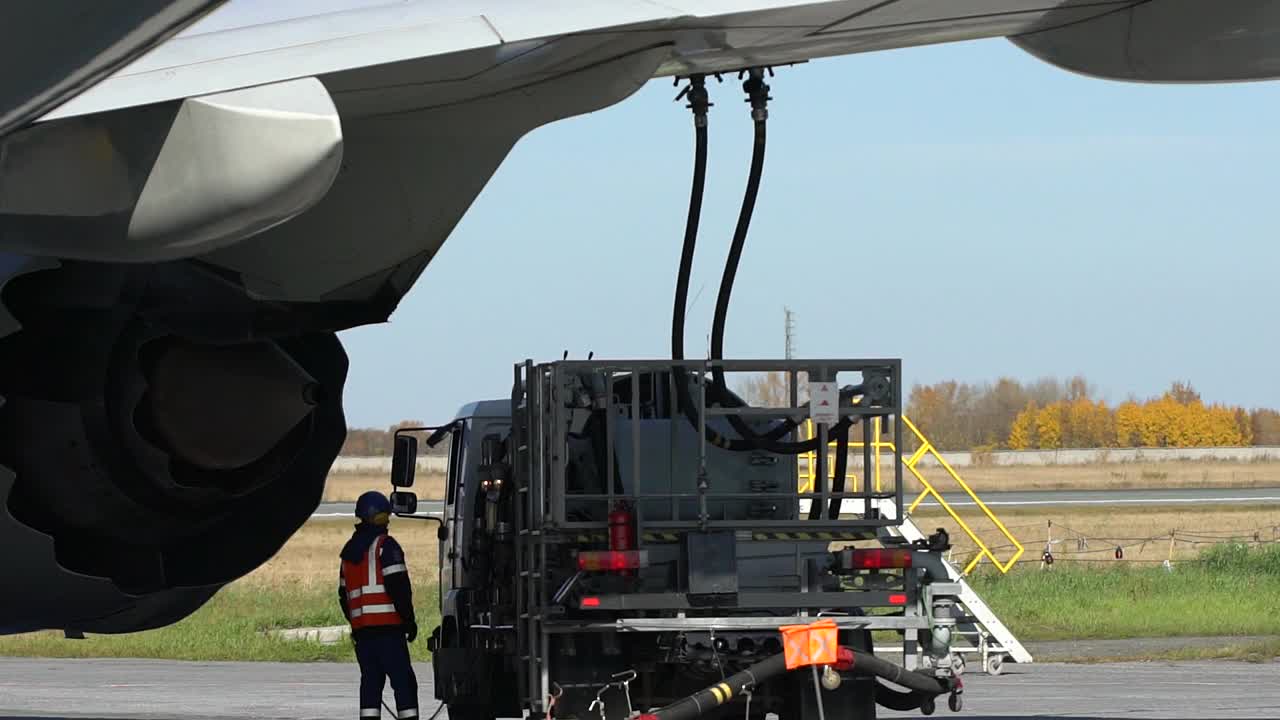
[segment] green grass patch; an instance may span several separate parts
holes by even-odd
[[[1026,568],[1005,576],[984,572],[970,579],[974,588],[1023,641],[1146,637],[1280,635],[1280,544],[1251,549],[1240,545],[1218,545],[1201,554],[1197,561],[1176,563],[1171,572],[1160,566],[1056,567],[1051,571]]]
[[[1209,636],[1280,636],[1280,544],[1252,549],[1237,545],[1218,545],[1201,554],[1196,561],[1175,563],[1172,573],[1159,566],[1063,566],[1047,571],[1026,567],[1004,576],[982,572],[971,579],[976,590],[1023,641],[1077,639]],[[36,633],[0,638],[0,655],[51,657],[119,657],[192,660],[287,661],[352,661],[354,655],[348,642],[332,645],[301,641],[281,641],[261,634],[273,629],[343,625],[334,588],[306,585],[293,586],[242,582],[225,588],[203,608],[179,623],[157,630],[118,636],[90,636],[83,640],[67,640],[59,633]],[[1189,648],[1136,656],[1130,659],[1272,658],[1280,654],[1279,639],[1260,643]],[[438,621],[436,586],[427,584],[415,593],[421,635],[411,650],[416,660],[429,660],[424,640]]]
[[[201,609],[174,625],[154,630],[121,635],[90,635],[82,640],[65,639],[61,632],[39,632],[0,638],[0,655],[61,658],[114,657],[208,661],[355,661],[349,640],[332,645],[303,641],[284,641],[262,635],[265,631],[297,627],[329,626],[346,624],[337,603],[336,589],[311,587],[290,589],[249,584],[234,584],[223,589]],[[420,587],[414,598],[420,630],[418,639],[410,648],[415,660],[429,660],[425,639],[438,621],[435,587]]]

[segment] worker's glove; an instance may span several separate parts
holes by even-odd
[[[405,628],[407,642],[412,643],[416,639],[418,631],[417,623],[409,623]]]

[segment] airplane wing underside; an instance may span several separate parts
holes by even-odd
[[[1023,34],[1077,23],[1142,4],[1143,0],[851,0],[803,3],[786,0],[630,0],[625,2],[490,0],[484,3],[413,0],[406,2],[366,3],[355,9],[291,18],[286,8],[292,4],[302,16],[305,3],[285,2],[268,21],[241,27],[225,27],[244,4],[232,1],[219,13],[47,116],[52,119],[147,104],[311,76],[332,75],[420,60],[418,73],[396,79],[424,85],[476,78],[476,74],[567,38],[633,38],[667,46],[668,53],[651,72],[655,76],[734,70],[747,66],[796,62],[817,58],[934,43]],[[489,66],[462,59],[466,53],[488,48]],[[392,83],[370,82],[368,90]]]
[[[217,5],[223,0],[138,0],[127,3],[106,3],[93,0],[42,0],[38,2],[8,2],[0,5],[0,67],[5,69],[0,76],[0,135],[35,119],[129,63]]]
[[[1005,36],[1049,62],[1081,72],[1140,80],[1254,79],[1280,74],[1280,53],[1270,35],[1280,24],[1280,2],[1238,0],[1227,6],[1190,0],[839,0],[803,3],[786,0],[628,0],[624,2],[493,0],[482,3],[445,0],[281,0],[268,6],[236,1],[45,117],[26,137],[14,138],[0,175],[25,170],[24,183],[0,185],[0,248],[32,254],[106,261],[143,262],[199,257],[230,274],[256,297],[293,302],[369,303],[342,322],[351,325],[383,319],[420,273],[516,141],[534,127],[617,103],[653,77],[715,72],[925,44]],[[91,153],[107,154],[68,191],[64,166]],[[185,170],[193,163],[210,170],[198,177]]]

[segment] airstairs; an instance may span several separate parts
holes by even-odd
[[[945,563],[950,579],[962,587],[957,627],[958,638],[953,641],[954,667],[962,672],[970,656],[980,658],[982,670],[993,675],[1000,674],[1006,659],[1021,663],[1032,663],[1033,657],[965,579],[977,567],[985,561],[1002,573],[1007,573],[1025,552],[1024,547],[956,471],[937,451],[914,423],[904,416],[904,423],[916,440],[916,450],[902,465],[923,488],[908,508],[903,524],[882,529],[880,537],[887,543],[922,540],[929,535],[911,519],[911,513],[926,500],[931,500],[942,508],[975,547],[972,556],[958,565],[951,557]],[[866,476],[880,491],[881,455],[892,458],[893,444],[883,440],[878,418],[873,429],[872,456],[874,465],[868,473],[853,464],[865,455],[853,449],[864,449],[865,443],[850,441],[849,446],[851,460],[846,481],[854,487]],[[944,498],[940,483],[961,491],[972,500],[977,513],[966,519]],[[818,465],[815,452],[800,458],[800,492],[811,492],[814,484],[814,470]],[[893,518],[897,510],[893,501],[876,501],[882,517]],[[876,646],[876,653],[902,653],[904,645],[890,643]],[[846,500],[841,513],[864,513],[866,508],[854,506],[862,501]],[[825,467],[834,467],[834,446],[832,442]],[[904,657],[904,663],[910,668],[916,665],[916,657]],[[1001,560],[996,550],[1008,550],[1007,559]],[[987,537],[999,538],[998,544],[988,542]],[[977,525],[985,525],[990,529],[976,530]],[[805,428],[812,438],[812,426]]]

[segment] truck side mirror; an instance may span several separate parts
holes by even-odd
[[[396,435],[394,443],[391,472],[391,482],[394,487],[413,487],[417,458],[417,439],[409,435]]]
[[[415,515],[417,510],[418,500],[414,493],[405,491],[392,492],[389,499],[391,503],[393,513],[397,515]]]

